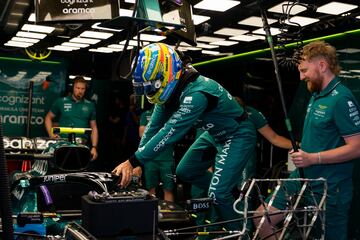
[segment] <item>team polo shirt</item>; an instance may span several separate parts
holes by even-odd
[[[229,137],[235,137],[239,132],[239,125],[238,120],[245,111],[235,100],[227,90],[223,88],[220,84],[213,80],[200,75],[195,81],[189,83],[182,92],[180,99],[180,106],[174,110],[166,109],[164,105],[155,105],[154,112],[141,140],[139,147],[135,154],[136,158],[141,162],[153,159],[166,147],[173,144],[181,139],[188,131],[192,127],[201,128],[205,131],[208,131],[215,141],[223,141]],[[216,107],[212,109],[207,109],[208,105],[208,100],[207,95],[215,96],[218,100]]]
[[[268,123],[265,117],[262,113],[251,107],[247,106],[246,107],[246,111],[248,115],[249,120],[252,122],[257,130],[263,127],[268,124]]]
[[[359,106],[355,98],[349,89],[343,85],[337,76],[328,85],[325,89],[318,93],[313,94],[308,105],[304,125],[303,135],[300,148],[307,152],[314,153],[333,149],[346,144],[343,137],[360,134],[360,121]],[[343,181],[351,181],[352,173],[352,161],[342,163],[315,165],[304,168],[304,174],[306,178],[314,178],[323,177],[327,179],[329,188],[329,192],[334,191],[339,191],[339,189],[331,189],[336,187]]]
[[[90,120],[96,120],[96,112],[94,103],[85,99],[83,99],[77,102],[70,96],[68,96],[57,100],[52,106],[50,110],[55,116],[59,118],[59,127],[67,127],[86,128],[90,127]]]
[[[156,156],[154,160],[164,160],[168,161],[169,159],[173,159],[173,146],[170,146],[164,150],[160,155]],[[141,114],[140,122],[140,126],[146,126],[150,120],[153,112],[153,109],[151,109],[146,111]]]

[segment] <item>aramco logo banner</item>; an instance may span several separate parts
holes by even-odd
[[[47,136],[44,125],[44,119],[53,102],[64,93],[67,75],[66,70],[66,64],[62,62],[49,61],[35,62],[27,59],[15,58],[10,58],[0,57],[0,115],[3,126],[4,136],[25,136],[29,131],[29,137]],[[30,121],[29,130],[27,129],[28,125],[28,121]],[[31,100],[31,105],[28,104]],[[29,108],[31,111],[29,115]]]
[[[35,0],[35,9],[36,21],[38,22],[57,21],[55,22],[70,21],[75,21],[79,20],[83,21],[90,20],[109,20],[119,16],[119,0]]]

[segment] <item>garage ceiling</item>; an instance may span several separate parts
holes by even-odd
[[[191,46],[183,42],[178,47],[192,57],[195,62],[237,54],[268,47],[261,24],[259,21],[261,8],[265,11],[276,45],[284,44],[327,35],[358,29],[360,25],[360,2],[355,0],[347,0],[339,2],[335,2],[328,0],[293,1],[265,0],[261,1],[245,0],[241,1],[231,0],[209,0],[219,3],[223,6],[228,2],[233,5],[228,10],[220,11],[220,6],[212,10],[203,9],[203,6],[208,7],[211,3],[204,3],[199,0],[190,0],[194,17],[197,42],[197,46]],[[74,22],[65,21],[60,23],[34,23],[34,0],[0,0],[0,50],[8,52],[24,51],[25,48],[35,53],[39,52],[44,54],[51,49],[53,56],[69,56],[75,54],[83,55],[93,54],[118,55],[122,50],[128,29],[113,31],[94,28],[94,21],[85,20]],[[129,0],[120,0],[120,7],[123,11],[131,13],[134,3]],[[335,12],[326,12],[326,6],[331,3],[339,3],[343,6],[335,7]],[[174,44],[174,39],[170,37],[164,37],[159,41]],[[346,47],[341,50],[347,54],[351,51],[358,51],[355,45],[349,51]],[[34,26],[45,26],[40,33],[35,31]],[[89,31],[101,33],[102,37],[89,35]],[[254,26],[249,25],[249,20],[254,20],[261,25]],[[88,39],[88,43],[78,43],[77,38]],[[306,20],[306,23],[299,25],[299,20]],[[27,37],[25,33],[37,34]],[[340,13],[341,7],[345,7],[344,12]],[[155,35],[151,31],[146,34]]]

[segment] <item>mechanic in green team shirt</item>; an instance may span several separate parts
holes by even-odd
[[[150,194],[156,195],[156,189],[159,185],[160,181],[162,182],[162,187],[164,195],[164,200],[171,202],[175,201],[173,191],[175,185],[173,175],[174,177],[174,170],[175,166],[173,152],[173,146],[170,146],[165,150],[152,161],[146,161],[144,164],[144,168],[143,170],[145,178],[145,185]],[[140,121],[139,134],[141,138],[150,119],[153,112],[153,107],[150,109],[145,111],[141,114]]]
[[[303,168],[305,178],[315,179],[321,177],[326,178],[328,186],[325,219],[325,240],[332,239],[336,240],[347,239],[347,227],[350,204],[352,197],[352,171],[353,165],[352,161],[360,156],[360,121],[359,106],[350,90],[343,85],[337,76],[340,71],[335,48],[322,41],[316,41],[303,46],[298,66],[301,80],[306,82],[308,90],[312,93],[307,109],[300,148],[298,152],[291,152],[291,158],[296,167]],[[287,193],[283,193],[283,188],[275,199],[270,212],[286,208],[288,195],[299,191],[300,183],[293,183],[286,186]],[[275,224],[282,220],[283,215],[271,215],[271,223],[265,219],[265,225],[261,228],[260,235],[263,238],[272,234],[272,239],[276,239],[273,233]],[[315,183],[311,185],[316,197],[323,195],[316,192],[324,190]],[[299,178],[299,169],[291,173],[290,178]],[[259,213],[264,211],[264,206],[258,208]]]
[[[182,180],[203,189],[208,189],[208,196],[214,199],[214,206],[219,221],[238,218],[238,214],[234,211],[232,205],[234,201],[231,191],[237,184],[239,177],[255,147],[256,139],[256,131],[252,123],[248,121],[245,111],[235,100],[228,91],[215,81],[201,75],[190,65],[183,64],[175,50],[171,47],[162,43],[155,43],[147,46],[140,51],[133,75],[134,79],[133,83],[135,91],[139,94],[145,94],[150,103],[155,104],[154,111],[140,142],[139,148],[131,158],[120,164],[113,170],[114,174],[122,175],[120,186],[127,186],[131,179],[132,169],[142,163],[153,160],[164,150],[182,138],[192,126],[201,128],[213,138],[217,151],[213,173],[206,171],[214,162],[210,160],[202,159],[197,157],[196,147],[206,143],[200,135],[186,154],[187,158],[181,160],[176,170],[176,175]],[[227,229],[239,229],[239,223],[232,222],[225,225]]]
[[[98,155],[97,151],[98,139],[98,130],[96,120],[96,111],[94,103],[84,98],[85,93],[87,85],[86,80],[82,76],[78,76],[74,79],[73,84],[72,93],[66,97],[60,98],[54,102],[50,109],[45,118],[45,127],[50,138],[59,138],[59,135],[52,133],[53,119],[57,118],[60,127],[87,128],[92,128],[91,137],[91,151],[92,159],[95,160]]]

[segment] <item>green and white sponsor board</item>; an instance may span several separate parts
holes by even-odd
[[[30,82],[33,81],[32,107],[29,132],[29,137],[47,136],[44,125],[44,120],[45,116],[52,104],[65,90],[67,74],[67,67],[64,61],[49,61],[35,62],[29,59],[22,58],[6,57],[0,56],[0,115],[3,126],[4,136],[26,136],[27,132],[27,126],[29,102],[29,92]]]

